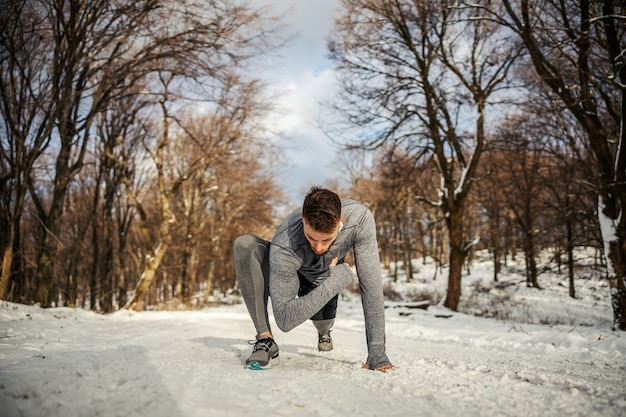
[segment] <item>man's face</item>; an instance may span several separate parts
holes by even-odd
[[[322,255],[326,253],[329,249],[336,239],[339,233],[341,224],[343,219],[337,224],[335,230],[331,233],[322,233],[317,231],[310,226],[303,217],[303,222],[304,234],[306,238],[309,243],[312,250],[317,256]]]

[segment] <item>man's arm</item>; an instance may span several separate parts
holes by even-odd
[[[297,271],[300,266],[300,259],[289,250],[273,244],[270,249],[270,284],[269,288],[275,320],[279,328],[286,332],[301,324],[311,317],[327,304],[329,300],[335,296],[344,288],[353,282],[353,275],[348,266],[343,264],[334,266],[327,272],[328,276],[319,286],[304,296],[297,297],[300,282]]]
[[[384,299],[383,295],[382,276],[377,241],[375,219],[368,209],[364,214],[357,230],[354,248],[355,260],[361,295],[364,314],[368,349],[368,356],[365,367],[369,369],[387,370],[393,368],[386,354],[385,339]]]

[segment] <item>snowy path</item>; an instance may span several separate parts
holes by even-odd
[[[335,351],[317,353],[315,328],[308,322],[288,334],[276,333],[281,352],[281,365],[267,371],[248,371],[242,365],[251,348],[246,342],[254,333],[243,304],[194,312],[119,312],[109,316],[68,309],[41,309],[13,304],[0,303],[0,413],[1,417],[32,416],[125,416],[165,417],[186,416],[442,416],[626,416],[626,341],[623,334],[591,327],[519,325],[457,314],[448,319],[436,318],[437,307],[426,310],[387,309],[388,354],[398,369],[386,374],[360,369],[366,355],[360,306],[359,302],[341,302],[334,337]]]

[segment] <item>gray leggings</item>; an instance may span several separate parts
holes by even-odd
[[[258,334],[271,330],[269,323],[268,314],[269,279],[269,242],[250,234],[238,237],[235,241],[233,249],[236,275],[243,298]]]
[[[269,250],[270,242],[253,235],[248,234],[239,237],[235,240],[233,248],[236,275],[241,293],[258,335],[272,329],[269,324],[268,311],[269,283]],[[337,295],[330,302],[311,318],[320,334],[327,333],[333,325],[337,307]],[[301,283],[299,295],[303,295],[312,289],[308,283]]]

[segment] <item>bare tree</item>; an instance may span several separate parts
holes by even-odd
[[[123,182],[133,182],[136,161],[132,158],[137,152],[143,132],[138,125],[138,114],[147,103],[138,95],[129,92],[108,106],[107,111],[100,114],[96,123],[97,136],[100,140],[96,145],[95,163],[97,171],[94,199],[101,204],[94,204],[92,216],[95,221],[92,228],[92,265],[90,275],[90,304],[93,309],[98,305],[103,312],[112,312],[117,304],[125,305],[126,284],[124,264],[126,256],[125,243],[133,212],[123,193]]]
[[[533,136],[533,131],[520,119],[516,118],[503,125],[497,139],[501,144],[498,149],[486,162],[484,169],[489,172],[487,184],[492,188],[496,189],[501,199],[500,203],[508,210],[519,231],[526,265],[526,282],[529,287],[540,288],[538,280],[537,256],[539,252],[539,243],[540,235],[546,232],[539,225],[542,200],[540,196],[544,185],[542,181],[541,171],[544,167],[541,143],[537,138]]]
[[[184,301],[190,297],[187,274],[191,270],[196,244],[194,234],[201,232],[202,216],[206,216],[207,203],[212,200],[212,190],[222,192],[218,178],[221,173],[229,171],[225,163],[233,163],[232,154],[238,154],[246,146],[253,147],[263,130],[258,122],[273,108],[262,100],[263,85],[257,80],[247,81],[233,74],[227,73],[218,81],[222,84],[214,87],[208,113],[202,116],[185,120],[181,117],[174,117],[170,112],[172,107],[170,86],[175,79],[174,74],[169,73],[161,77],[163,89],[159,103],[162,113],[161,128],[151,129],[159,134],[155,141],[144,141],[153,162],[157,185],[158,211],[157,220],[152,222],[158,225],[156,234],[150,232],[148,214],[144,203],[139,199],[128,182],[126,190],[140,216],[144,248],[144,269],[133,298],[127,303],[126,308],[141,309],[146,292],[172,243],[171,225],[180,223],[188,231],[183,237],[183,270],[177,285]],[[238,215],[245,203],[243,199],[237,206],[223,212],[218,230],[213,231],[214,252],[222,253],[221,237],[227,234],[225,230]],[[175,216],[175,206],[178,199],[182,200],[182,219]]]
[[[507,12],[500,22],[514,30],[522,41],[528,53],[530,62],[549,91],[572,115],[581,128],[586,134],[590,151],[593,155],[596,177],[591,179],[596,185],[598,196],[598,213],[602,230],[614,318],[614,329],[626,330],[626,218],[623,214],[626,207],[626,131],[623,126],[626,118],[626,67],[624,57],[626,49],[626,3],[612,0],[569,2],[558,1],[502,0]]]
[[[589,155],[581,155],[586,159],[579,159],[565,143],[556,141],[550,143],[546,150],[547,156],[546,161],[547,165],[544,170],[545,198],[542,205],[552,213],[554,223],[550,234],[555,251],[557,265],[560,273],[561,259],[561,253],[565,253],[569,288],[569,294],[571,298],[576,298],[575,279],[575,265],[576,257],[574,251],[577,246],[600,247],[601,238],[596,211],[597,207],[596,194],[592,188],[588,186],[587,179],[591,177],[589,167],[594,166],[589,160]],[[574,130],[574,134],[581,133]]]
[[[157,190],[156,195],[158,202],[158,231],[154,237],[150,230],[148,212],[131,188],[130,182],[125,182],[127,195],[139,214],[140,220],[140,229],[142,233],[144,247],[143,256],[145,260],[144,269],[136,288],[134,294],[125,307],[130,309],[141,310],[148,289],[164,257],[168,250],[172,240],[170,229],[176,220],[170,205],[172,196],[186,179],[188,174],[186,171],[172,179],[171,183],[167,182],[166,161],[166,154],[170,140],[170,117],[168,108],[169,104],[169,86],[173,79],[173,75],[169,74],[161,78],[164,90],[160,102],[162,113],[162,129],[156,129],[158,136],[156,137],[154,150],[148,149],[155,165]]]
[[[233,222],[251,201],[243,193],[239,195],[239,201],[229,210],[222,211],[221,206],[236,196],[229,197],[227,190],[232,188],[231,178],[237,178],[240,184],[250,183],[258,174],[258,160],[262,160],[270,146],[264,151],[257,147],[264,129],[260,121],[273,107],[262,99],[263,85],[257,80],[246,81],[232,74],[223,79],[223,85],[214,91],[211,105],[187,116],[168,116],[167,105],[163,106],[164,115],[163,128],[160,139],[148,151],[153,157],[158,184],[170,184],[158,188],[159,213],[150,223],[162,225],[157,233],[147,235],[144,228],[144,252],[147,259],[151,257],[155,247],[166,252],[171,242],[176,242],[181,252],[176,258],[176,278],[173,287],[180,302],[187,304],[198,283],[200,259],[209,259],[208,264],[218,263],[223,253],[232,250],[224,237],[229,235],[228,228],[233,226]],[[145,208],[153,199],[149,197],[139,201],[129,183],[128,191],[142,214],[142,222],[148,223],[148,212]],[[201,256],[198,252],[200,239],[205,236],[205,228],[212,228],[209,251],[213,256]],[[177,230],[170,232],[169,226],[162,224],[169,218],[175,220]],[[264,196],[270,202],[280,194],[275,191]],[[236,173],[244,168],[250,178],[245,180]],[[176,140],[166,137],[171,121],[175,122],[170,133]],[[145,268],[155,268],[147,262]],[[167,205],[169,213],[162,211]],[[218,216],[220,221],[212,222]],[[146,280],[142,278],[141,283],[145,284]]]
[[[229,167],[220,170],[217,179],[217,189],[212,202],[211,216],[207,220],[206,241],[202,247],[204,252],[203,261],[207,265],[205,303],[213,289],[223,292],[238,285],[232,272],[233,258],[232,249],[235,239],[242,234],[253,232],[270,240],[275,226],[276,207],[284,203],[284,197],[272,176],[258,174],[266,172],[258,159],[259,153],[242,150],[232,157],[221,162]]]
[[[48,61],[46,57],[52,46],[51,40],[45,28],[45,15],[29,8],[27,2],[11,1],[2,7],[0,24],[2,28],[0,32],[0,111],[2,136],[0,151],[0,186],[3,196],[2,203],[3,229],[6,233],[0,243],[2,251],[2,266],[0,280],[0,299],[12,298],[7,292],[12,281],[12,286],[19,286],[18,277],[23,281],[25,277],[21,268],[23,254],[18,253],[21,243],[20,225],[24,208],[24,200],[28,192],[28,179],[35,163],[49,143],[55,122],[55,115],[51,99],[53,85],[52,74],[47,72]]]
[[[8,224],[17,231],[26,188],[29,193],[40,220],[40,248],[36,257],[36,300],[44,306],[50,305],[59,238],[63,227],[62,214],[70,183],[81,170],[94,133],[94,122],[98,114],[104,112],[112,101],[134,90],[137,83],[150,83],[150,75],[161,69],[178,74],[184,72],[184,77],[177,77],[177,81],[185,85],[184,79],[195,79],[194,91],[203,96],[203,81],[236,67],[263,51],[273,47],[271,39],[276,27],[271,18],[265,19],[264,13],[223,0],[215,0],[206,2],[145,0],[126,2],[71,0],[40,0],[32,2],[11,1],[8,15],[3,14],[1,70],[2,79],[0,95],[3,123],[8,139],[2,143],[3,155],[12,155],[11,168],[2,174],[2,185],[10,184],[16,198],[12,200]],[[13,232],[2,247],[4,263],[0,290],[5,293],[12,268],[10,263],[17,233]],[[36,163],[43,164],[42,155],[54,159],[48,170],[51,181],[44,182],[32,172]],[[16,187],[6,181],[10,178],[17,178]],[[16,152],[9,152],[11,145]]]
[[[37,263],[35,300],[43,306],[49,306],[52,301],[50,291],[54,281],[54,274],[59,235],[62,229],[62,214],[69,185],[75,175],[81,170],[91,137],[93,123],[97,114],[101,112],[124,84],[133,82],[138,66],[156,59],[154,52],[149,49],[137,50],[136,36],[128,36],[141,30],[148,16],[158,6],[157,2],[148,0],[124,5],[116,3],[116,8],[111,8],[108,1],[85,2],[80,0],[46,1],[35,3],[29,12],[45,16],[41,30],[43,35],[53,38],[53,48],[44,55],[49,64],[51,85],[50,112],[54,121],[52,134],[59,143],[58,147],[47,147],[56,160],[51,175],[53,179],[49,192],[41,195],[36,177],[28,175],[28,187],[42,225]],[[36,78],[27,81],[32,84],[38,82]]]
[[[495,175],[492,169],[492,164],[497,166],[503,163],[499,158],[497,153],[492,150],[487,154],[485,159],[481,165],[481,173],[485,178],[485,186],[478,187],[477,194],[484,213],[487,218],[486,223],[486,232],[481,233],[481,241],[485,243],[492,256],[494,265],[493,270],[493,278],[494,282],[498,282],[498,277],[503,265],[507,249],[504,237],[505,235],[507,211],[505,202],[504,191],[499,187],[490,185],[494,182],[492,176]]]
[[[329,49],[341,76],[340,85],[341,91],[335,106],[344,117],[348,126],[367,129],[367,133],[359,132],[363,139],[351,145],[373,149],[387,143],[402,147],[417,160],[434,157],[441,181],[437,196],[421,196],[422,200],[440,208],[445,218],[449,236],[450,268],[445,306],[457,311],[461,292],[462,265],[475,238],[466,236],[464,222],[467,201],[484,147],[487,131],[485,125],[487,110],[507,81],[507,75],[518,53],[518,49],[481,9],[459,8],[456,1],[433,2],[350,0],[344,0],[345,15],[337,20]],[[476,123],[467,131],[466,118],[472,113]]]

